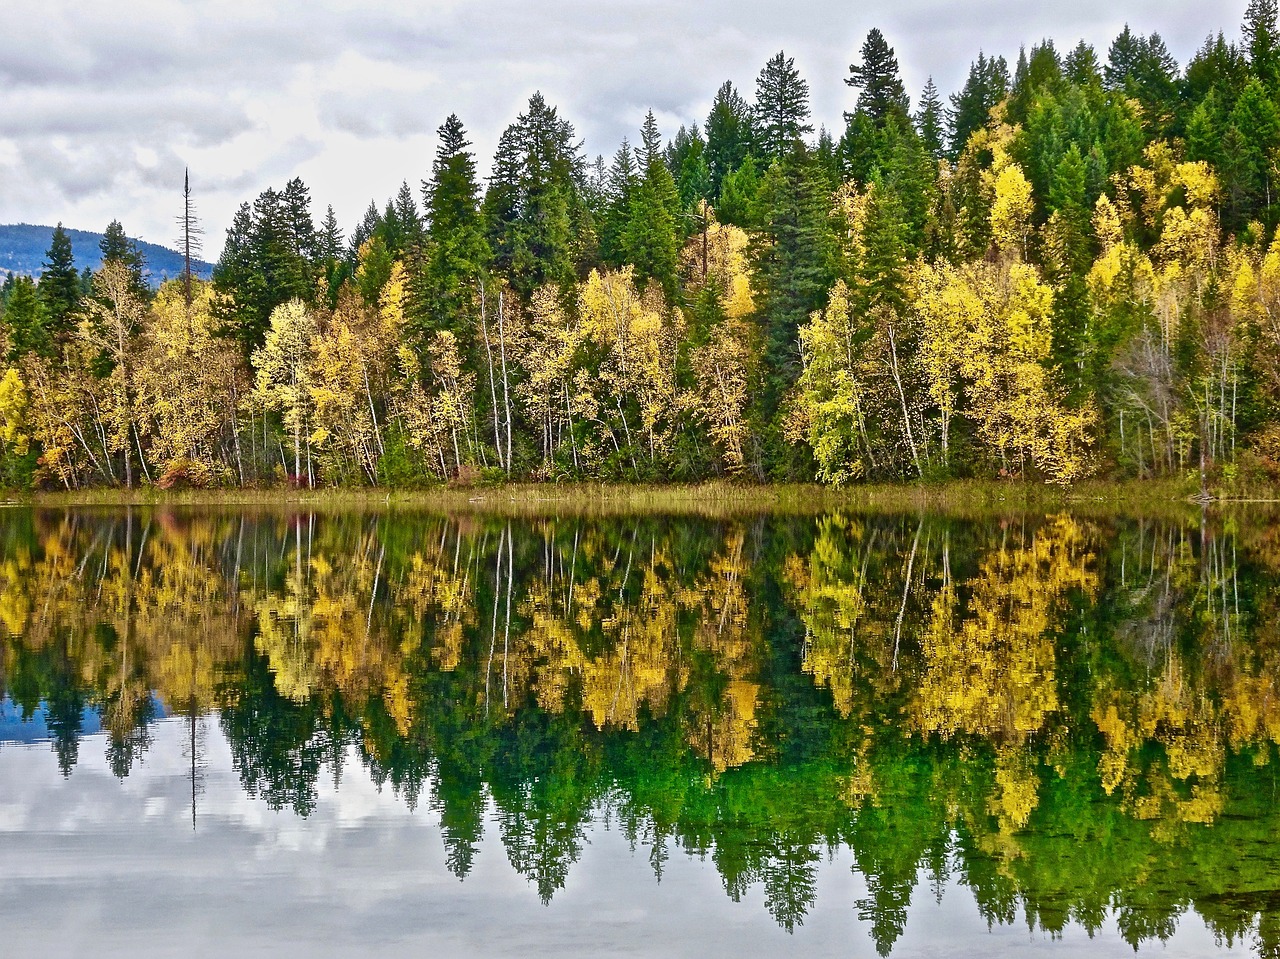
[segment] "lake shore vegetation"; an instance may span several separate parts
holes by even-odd
[[[1280,136],[1280,35],[1275,0],[1251,0],[1238,43],[1213,36],[1180,68],[1159,36],[1123,31],[1105,52],[1042,41],[1008,62],[979,53],[961,90],[944,99],[931,80],[913,106],[888,39],[872,29],[844,80],[852,89],[844,130],[813,129],[807,81],[783,50],[761,68],[751,98],[726,81],[705,120],[664,137],[652,112],[610,159],[587,157],[571,122],[537,93],[501,136],[486,182],[459,117],[443,120],[432,166],[345,234],[331,208],[317,221],[309,189],[297,178],[240,206],[209,283],[188,275],[151,290],[142,258],[117,221],[104,234],[102,266],[89,277],[77,272],[65,231],[56,231],[39,281],[10,275],[0,291],[0,486],[14,490],[364,488],[464,500],[498,483],[522,483],[512,501],[619,482],[634,499],[715,482],[737,499],[791,497],[761,484],[916,485],[880,498],[931,497],[949,481],[1008,481],[1067,488],[1092,480],[1153,482],[1187,497],[1267,498],[1280,482],[1280,208],[1272,199]],[[198,231],[188,182],[179,218],[188,252]]]

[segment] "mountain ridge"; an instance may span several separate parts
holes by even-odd
[[[0,275],[10,273],[37,277],[42,272],[55,226],[18,223],[0,225]],[[131,237],[144,257],[148,282],[153,286],[181,275],[183,268],[182,254],[165,246]],[[71,241],[75,265],[78,270],[99,268],[101,262],[100,244],[103,233],[63,227]],[[192,258],[193,275],[208,279],[213,268],[212,263]]]

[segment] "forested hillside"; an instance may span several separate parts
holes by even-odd
[[[0,224],[0,274],[13,273],[36,277],[46,268],[47,254],[55,227],[26,224]],[[153,286],[181,275],[185,265],[182,254],[157,244],[134,239],[134,244],[145,259],[148,281]],[[101,244],[105,234],[73,229],[64,229],[71,243],[74,261],[78,269],[94,271],[102,265]],[[196,259],[192,271],[198,276],[209,278],[213,265]]]
[[[4,481],[12,485],[338,483],[409,485],[462,477],[684,481],[717,476],[826,482],[988,476],[1070,483],[1086,476],[1280,479],[1280,206],[1272,202],[1280,152],[1280,38],[1275,0],[1251,0],[1239,40],[1214,35],[1180,68],[1159,36],[1123,31],[1105,51],[1044,41],[1007,60],[979,52],[962,89],[944,97],[931,81],[912,104],[888,38],[872,29],[845,76],[818,79],[851,87],[844,130],[813,129],[807,80],[784,51],[767,61],[747,91],[725,82],[703,124],[662,132],[652,117],[608,159],[585,156],[570,120],[538,94],[502,135],[485,182],[459,117],[444,120],[432,168],[345,233],[331,209],[318,220],[308,187],[298,178],[241,205],[210,282],[174,281],[154,295],[142,282],[136,248],[109,250],[85,294],[52,248],[39,284],[9,280],[2,295],[7,372],[0,386]]]

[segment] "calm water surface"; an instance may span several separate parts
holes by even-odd
[[[1280,529],[1263,522],[1095,520],[1056,514],[973,522],[917,515],[516,521],[404,515],[19,510],[0,514],[0,909],[5,955],[774,956],[1081,955],[1280,956]]]

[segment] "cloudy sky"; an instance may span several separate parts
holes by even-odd
[[[1139,33],[1159,32],[1182,65],[1210,32],[1236,39],[1247,0],[1072,0],[1068,2],[905,0],[790,0],[374,0],[362,3],[308,0],[5,0],[0,31],[0,222],[54,223],[97,231],[117,217],[130,233],[154,242],[171,243],[184,166],[190,167],[209,258],[215,259],[237,204],[296,175],[310,186],[318,218],[331,203],[348,231],[372,197],[383,203],[405,179],[415,187],[428,172],[437,128],[450,111],[459,113],[475,142],[483,171],[501,130],[538,88],[575,126],[590,156],[613,153],[624,134],[632,137],[650,107],[666,133],[704,118],[718,84],[731,78],[750,99],[759,68],[783,48],[810,84],[816,121],[837,129],[854,93],[841,83],[868,29],[879,26],[893,45],[913,97],[931,73],[945,96],[959,87],[979,49],[1015,60],[1019,46],[1051,36],[1062,50],[1083,38],[1102,56],[1126,21]]]
[[[6,954],[14,956],[193,957],[284,959],[338,956],[570,958],[607,956],[719,959],[792,954],[833,959],[874,954],[869,925],[855,904],[869,892],[846,846],[815,866],[816,903],[792,936],[771,920],[762,883],[753,883],[737,903],[727,895],[713,861],[687,854],[674,843],[658,884],[643,840],[633,847],[617,824],[595,815],[565,885],[545,908],[530,883],[511,866],[491,804],[472,872],[460,883],[446,870],[439,818],[426,799],[412,812],[391,787],[377,788],[350,751],[340,789],[333,788],[327,769],[320,777],[316,809],[306,820],[244,793],[229,748],[213,717],[204,720],[198,828],[192,829],[185,722],[173,719],[152,725],[153,742],[126,780],[117,780],[105,765],[105,735],[89,736],[80,742],[80,760],[68,780],[61,777],[50,746],[0,744],[0,848],[6,892],[0,899],[0,926]],[[1132,959],[1111,914],[1093,934],[1071,921],[1061,933],[1030,932],[1020,909],[1010,922],[989,927],[961,876],[953,875],[936,901],[922,870],[893,959],[961,955],[1016,959],[1041,950],[1057,959]],[[1191,911],[1152,953],[1164,959],[1243,958],[1252,953],[1248,936],[1217,943],[1203,921]]]

